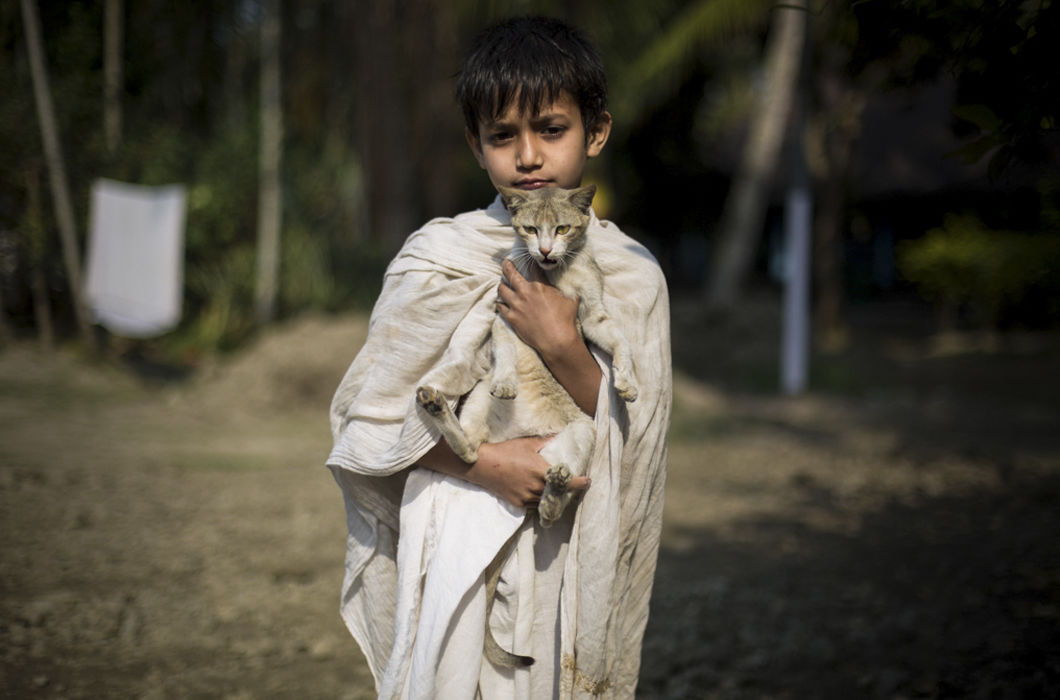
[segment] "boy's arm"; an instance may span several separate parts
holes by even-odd
[[[524,342],[536,349],[555,378],[568,392],[582,411],[590,417],[594,417],[602,373],[577,329],[575,323],[579,301],[569,299],[547,282],[542,272],[535,266],[531,266],[530,279],[524,278],[509,260],[505,260],[502,269],[506,281],[499,286],[498,312],[512,327]]]
[[[469,465],[456,456],[445,441],[441,440],[418,461],[419,466],[459,478],[482,487],[515,506],[526,507],[538,503],[545,484],[545,473],[549,466],[538,453],[550,438],[536,437],[525,437],[498,443],[484,443],[479,448],[477,461]],[[589,479],[578,475],[571,482],[570,489],[579,490],[588,487]]]

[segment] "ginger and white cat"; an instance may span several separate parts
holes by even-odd
[[[533,435],[554,435],[540,453],[549,465],[545,488],[536,511],[542,525],[549,528],[562,514],[574,496],[567,488],[573,476],[585,473],[594,445],[594,424],[548,370],[538,353],[520,340],[510,325],[498,315],[492,326],[493,361],[489,374],[466,395],[458,418],[446,398],[429,385],[417,388],[417,400],[456,454],[467,463],[475,462],[480,444]],[[571,190],[548,188],[533,191],[499,188],[517,236],[509,256],[526,276],[529,265],[538,265],[552,284],[568,297],[580,299],[576,321],[582,336],[611,355],[615,390],[625,401],[635,401],[637,394],[629,343],[605,307],[603,297],[603,275],[593,256],[592,242],[586,234],[591,217],[590,208],[596,189],[593,185]],[[489,629],[487,609],[486,656],[495,664],[508,667],[530,665],[532,658],[510,654],[497,645]],[[499,573],[507,552],[506,546],[486,570],[487,603],[491,609]]]

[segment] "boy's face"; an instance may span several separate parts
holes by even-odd
[[[486,170],[493,185],[525,189],[536,189],[542,187],[559,187],[568,189],[580,186],[587,159],[600,153],[608,137],[611,126],[611,115],[605,112],[598,128],[587,139],[579,108],[571,96],[564,91],[555,102],[542,108],[539,114],[533,115],[520,112],[517,99],[496,121],[480,121],[478,133],[466,132],[466,138],[481,167]]]

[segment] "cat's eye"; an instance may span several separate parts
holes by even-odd
[[[570,225],[559,225],[555,230],[555,235],[562,235],[567,233],[570,229]]]
[[[524,226],[523,228],[524,232],[530,235],[537,235],[537,228],[532,226]]]

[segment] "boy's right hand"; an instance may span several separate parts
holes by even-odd
[[[467,472],[467,480],[488,490],[509,503],[518,507],[537,506],[545,487],[545,475],[550,465],[538,453],[551,438],[541,437],[524,437],[496,443],[483,443],[478,449],[478,459]],[[577,476],[572,479],[569,489],[576,491],[585,490],[591,481],[585,476]]]

